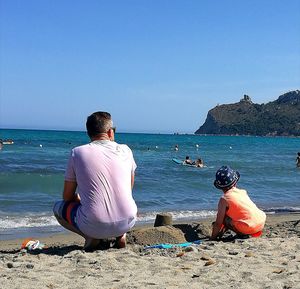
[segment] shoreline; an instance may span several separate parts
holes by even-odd
[[[62,228],[63,232],[47,233],[37,234],[36,238],[33,234],[28,234],[28,236],[23,238],[18,237],[4,240],[0,240],[0,245],[1,251],[15,249],[19,248],[23,241],[23,240],[28,238],[39,239],[40,241],[48,246],[57,245],[63,245],[69,243],[75,244],[77,242],[81,247],[84,243],[84,238],[72,232],[70,232]],[[290,213],[281,213],[267,214],[266,226],[265,229],[269,226],[272,226],[279,223],[291,221],[299,219],[300,221],[300,213],[296,212]],[[212,217],[200,219],[176,220],[172,222],[174,226],[179,225],[186,224],[201,223],[209,230],[211,223],[216,219]],[[152,228],[155,221],[148,223],[138,224],[133,227],[131,231],[142,229]]]
[[[53,219],[54,223],[50,225],[31,227],[22,227],[18,228],[4,229],[0,230],[0,241],[9,241],[17,239],[25,239],[31,237],[39,239],[58,234],[63,234],[68,232],[58,224],[53,215],[49,217]],[[205,216],[201,210],[199,211],[195,211],[196,214],[192,214],[189,216],[181,217],[176,214],[178,212],[158,212],[155,214],[163,213],[168,213],[172,214],[173,218],[173,223],[182,223],[201,222],[205,222],[206,219],[212,219],[216,217],[216,210],[213,215],[213,210],[208,210]],[[299,206],[295,207],[296,208],[290,207],[289,208],[285,207],[281,208],[263,209],[267,216],[272,216],[296,214],[300,214]],[[150,226],[154,223],[155,219],[155,215],[151,213],[152,217],[145,220],[138,218],[135,227]]]

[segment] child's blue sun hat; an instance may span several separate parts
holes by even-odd
[[[222,166],[216,173],[216,179],[214,182],[214,186],[219,189],[225,189],[229,187],[231,187],[239,180],[240,176],[239,172],[232,169],[228,166]]]

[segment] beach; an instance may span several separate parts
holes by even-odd
[[[211,241],[206,237],[209,236],[212,219],[208,219],[159,227],[147,226],[134,228],[127,235],[127,248],[119,249],[112,248],[91,252],[83,251],[84,238],[72,233],[58,234],[39,239],[46,245],[45,249],[32,251],[20,250],[23,239],[0,241],[0,270],[1,288],[183,288],[187,287],[192,288],[300,288],[300,214],[291,214],[282,214],[268,215],[263,236],[258,238],[236,239],[229,235],[222,241]],[[183,248],[177,247],[169,249],[147,249],[146,246],[161,243],[169,243],[174,244],[186,241],[194,241],[201,240],[201,244],[193,244]]]

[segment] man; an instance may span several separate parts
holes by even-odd
[[[91,140],[89,144],[84,145],[74,148],[71,153],[66,170],[63,194],[63,200],[56,203],[53,209],[55,216],[60,224],[66,228],[81,235],[86,239],[84,248],[87,250],[92,250],[97,247],[102,239],[112,238],[116,237],[116,245],[120,248],[125,247],[126,243],[126,232],[134,226],[136,219],[137,207],[132,196],[132,190],[134,183],[134,174],[136,167],[132,152],[128,146],[119,144],[114,141],[115,128],[113,126],[111,115],[106,112],[95,112],[88,117],[86,123],[87,133]]]

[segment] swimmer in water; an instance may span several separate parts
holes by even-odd
[[[298,152],[297,155],[296,162],[296,166],[300,168],[300,152]]]
[[[203,168],[204,167],[204,163],[202,159],[200,158],[198,159],[194,162],[194,163],[196,167]]]
[[[193,165],[194,164],[193,161],[188,157],[190,156],[186,156],[184,163],[184,164]]]

